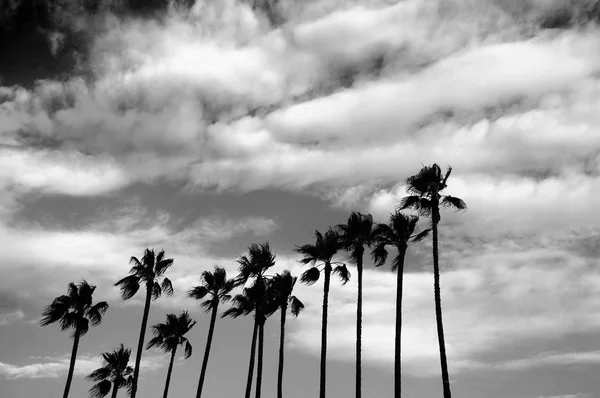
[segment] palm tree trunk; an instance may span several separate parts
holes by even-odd
[[[402,319],[402,305],[403,283],[404,260],[406,252],[406,248],[403,248],[399,254],[400,262],[396,271],[397,273],[397,283],[396,306],[395,344],[395,367],[394,371],[395,383],[394,398],[401,398],[401,341]]]
[[[208,335],[204,357],[198,386],[196,398],[200,398],[201,397],[203,385],[205,378],[207,367],[211,346],[215,325],[217,313],[218,306],[214,304],[212,311],[211,318]]]
[[[78,326],[75,331],[72,351],[67,379],[64,391],[63,398],[67,398],[69,393],[70,388],[73,376],[76,359],[77,353],[80,337],[80,331]]]
[[[287,306],[282,306],[281,309],[280,337],[279,356],[278,372],[277,393],[277,398],[282,398],[283,375],[284,359],[284,352],[285,342],[284,344],[285,336],[285,326],[286,318]]]
[[[433,249],[434,277],[434,291],[436,318],[440,355],[443,389],[443,398],[451,398],[450,384],[449,379],[447,362],[443,327],[441,303],[440,278],[438,251],[438,230],[437,226],[439,218],[439,206],[435,202],[432,214]]]
[[[356,372],[355,379],[356,385],[355,389],[356,393],[356,398],[361,398],[361,359],[362,337],[362,294],[363,286],[362,282],[363,266],[363,257],[361,253],[357,260],[358,291],[357,296],[357,312],[356,335]]]
[[[249,367],[245,397],[246,398],[250,398],[252,385],[254,365],[256,348],[256,344],[258,327],[258,323],[255,317],[251,346],[251,349]]]
[[[327,327],[328,305],[328,299],[330,280],[331,268],[331,264],[326,264],[325,269],[324,292],[323,300],[322,317],[322,325],[321,348],[320,375],[320,398],[326,398],[326,363],[327,341]]]
[[[113,389],[112,391],[111,398],[116,398],[117,396],[118,391],[119,387],[117,383],[115,382],[113,382]]]
[[[261,319],[259,326],[258,335],[258,349],[257,372],[257,380],[256,385],[255,398],[261,398],[262,375],[263,363],[264,339],[264,326],[265,320]]]
[[[136,358],[133,378],[132,387],[130,398],[135,398],[137,391],[137,386],[140,368],[141,359],[143,350],[145,334],[148,319],[151,300],[151,291],[152,285],[147,284],[146,289],[146,296],[144,309],[138,344],[136,354]]]
[[[168,392],[174,361],[175,356],[177,348],[178,347],[175,347],[172,352],[170,362],[168,369],[167,375],[164,392],[163,398],[167,398],[168,394]]]

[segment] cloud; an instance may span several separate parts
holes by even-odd
[[[70,355],[66,354],[65,355],[56,357],[37,357],[29,358],[40,362],[23,365],[17,365],[2,363],[0,361],[0,372],[7,380],[17,379],[57,378],[66,375],[68,371],[70,362]],[[77,356],[74,374],[79,377],[84,377],[101,366],[100,357],[87,354]],[[151,372],[161,368],[164,364],[165,360],[163,356],[150,356],[146,355],[141,362],[141,368]]]
[[[22,320],[25,318],[25,314],[21,309],[17,309],[15,310],[10,312],[0,313],[0,326],[5,326],[14,322]]]
[[[513,241],[506,248],[482,247],[472,249],[442,250],[442,301],[449,366],[453,373],[459,373],[494,369],[507,371],[545,366],[558,366],[570,363],[597,363],[598,352],[552,352],[541,355],[521,349],[511,356],[499,358],[497,350],[533,339],[559,341],[571,333],[598,331],[600,325],[597,321],[598,306],[596,280],[599,276],[592,260],[564,250],[521,246],[518,241]],[[420,257],[417,264],[407,263],[408,270],[404,278],[403,311],[403,351],[404,371],[415,376],[437,375],[438,352],[433,303],[433,276],[430,271],[420,271],[421,263],[430,269],[429,261]],[[363,359],[373,365],[388,368],[393,363],[395,276],[386,270],[375,270],[367,268],[364,274]],[[335,360],[352,361],[355,341],[355,323],[356,268],[349,267],[354,279],[344,287],[333,277],[330,296],[328,355]],[[314,287],[299,286],[296,293],[306,305],[306,309],[297,320],[290,337],[294,348],[306,350],[314,355],[319,355],[322,282],[318,282]],[[302,270],[291,264],[293,272],[299,274]],[[481,360],[482,355],[488,355],[486,361]]]

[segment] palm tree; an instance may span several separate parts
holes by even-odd
[[[249,367],[245,394],[245,398],[250,398],[251,392],[254,366],[256,350],[257,334],[261,320],[258,319],[258,313],[256,310],[261,300],[264,293],[260,292],[256,284],[248,288],[243,288],[243,293],[235,296],[232,301],[232,307],[226,310],[222,315],[222,317],[231,317],[236,318],[240,316],[246,316],[254,312],[254,323],[251,344]]]
[[[167,322],[157,324],[152,327],[152,332],[154,336],[148,343],[146,350],[155,347],[160,349],[165,353],[171,353],[170,361],[167,374],[163,398],[167,398],[174,360],[178,345],[185,345],[185,359],[189,358],[192,354],[192,347],[185,335],[197,323],[189,317],[188,311],[183,311],[178,317],[174,314],[167,314]]]
[[[358,281],[357,304],[356,343],[356,375],[355,379],[356,385],[355,390],[356,398],[361,398],[361,358],[362,336],[362,297],[363,285],[362,281],[363,269],[363,257],[365,246],[371,247],[376,240],[373,218],[370,214],[365,215],[356,212],[352,212],[348,219],[347,224],[341,224],[336,227],[342,248],[350,252],[350,260],[357,265],[357,277]]]
[[[315,231],[316,241],[314,245],[308,244],[296,247],[296,251],[304,256],[300,261],[304,264],[312,264],[313,266],[302,274],[301,278],[301,282],[308,284],[314,284],[319,278],[321,271],[316,264],[320,262],[323,266],[324,278],[324,288],[322,314],[321,349],[320,376],[320,398],[325,398],[326,394],[326,362],[327,338],[328,299],[331,273],[337,274],[344,284],[348,282],[350,274],[345,265],[337,262],[332,262],[333,257],[342,247],[338,235],[333,229],[329,228],[327,232],[323,236],[319,231]],[[335,270],[331,267],[336,264]]]
[[[444,398],[451,398],[450,386],[447,363],[443,328],[441,304],[439,263],[438,250],[438,224],[440,220],[440,206],[462,210],[468,208],[462,199],[448,195],[443,196],[439,193],[447,187],[447,180],[453,170],[450,166],[444,176],[437,163],[430,166],[425,166],[415,175],[407,178],[407,192],[411,195],[402,199],[401,209],[416,209],[420,215],[431,218],[434,276],[434,289],[436,320],[439,344]]]
[[[230,293],[235,286],[235,279],[227,279],[226,270],[221,267],[215,266],[214,272],[204,271],[200,279],[201,285],[193,288],[188,292],[188,297],[199,300],[209,296],[207,300],[203,301],[201,305],[205,308],[206,312],[211,311],[211,318],[205,351],[196,397],[199,398],[201,397],[209,356],[215,325],[219,304],[227,301],[231,299]]]
[[[297,278],[292,276],[287,269],[280,274],[276,274],[273,278],[271,284],[273,290],[275,305],[281,310],[280,337],[278,375],[277,390],[277,397],[282,398],[284,355],[284,349],[285,329],[286,315],[288,306],[290,307],[292,315],[297,317],[304,307],[304,305],[296,296],[292,295]]]
[[[163,292],[167,295],[172,295],[173,291],[172,285],[170,280],[163,276],[167,269],[173,265],[174,260],[170,258],[165,258],[165,254],[162,249],[156,256],[154,250],[146,249],[141,260],[136,257],[131,257],[130,262],[133,266],[127,276],[115,283],[115,286],[120,287],[122,300],[127,300],[133,297],[143,285],[146,291],[145,302],[135,363],[131,393],[131,398],[135,398],[137,391],[137,385],[144,342],[151,301],[158,299]]]
[[[89,381],[98,382],[89,390],[91,398],[101,398],[107,396],[112,389],[111,397],[116,398],[119,388],[124,387],[130,390],[133,379],[131,375],[134,371],[128,364],[130,356],[131,350],[126,348],[121,343],[120,347],[110,352],[103,353],[101,356],[103,366],[94,371],[85,378]]]
[[[260,398],[261,394],[264,341],[264,325],[267,317],[275,311],[267,309],[267,295],[268,289],[265,273],[269,268],[275,265],[275,255],[272,253],[268,242],[263,244],[252,244],[248,249],[249,252],[247,256],[243,256],[238,259],[239,269],[239,274],[237,278],[239,284],[245,284],[249,279],[253,278],[257,298],[255,311],[258,324],[258,346],[256,391],[255,397]]]
[[[384,264],[388,256],[386,246],[392,246],[397,250],[397,254],[392,263],[392,270],[397,272],[396,313],[395,342],[395,381],[394,398],[401,398],[401,340],[402,318],[402,304],[404,261],[409,241],[417,242],[425,238],[430,230],[425,230],[418,234],[413,235],[418,220],[418,216],[409,216],[397,211],[390,215],[389,224],[378,224],[373,231],[377,237],[377,241],[372,253],[375,260],[375,265],[380,266]]]
[[[67,398],[72,380],[80,337],[84,335],[88,332],[90,326],[95,327],[101,323],[103,315],[110,305],[103,301],[92,305],[92,297],[96,287],[84,280],[77,284],[71,282],[68,286],[68,290],[67,295],[63,295],[55,298],[51,304],[44,309],[40,323],[41,326],[46,326],[58,321],[62,331],[72,329],[73,345],[68,374],[63,396],[63,398]]]

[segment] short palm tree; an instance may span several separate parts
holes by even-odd
[[[350,274],[345,265],[331,260],[342,247],[338,235],[333,229],[329,228],[327,232],[323,235],[318,231],[315,232],[316,240],[315,244],[308,244],[296,247],[296,251],[304,256],[300,261],[304,264],[312,264],[313,266],[302,274],[301,278],[301,282],[308,284],[313,284],[319,279],[321,271],[316,264],[323,265],[324,281],[323,307],[322,318],[321,345],[320,374],[320,398],[325,398],[326,394],[326,363],[327,339],[328,300],[331,274],[332,272],[338,275],[344,284],[349,281]],[[337,267],[332,268],[333,264]]]
[[[203,362],[196,397],[201,398],[203,385],[205,378],[214,330],[219,304],[231,300],[230,292],[235,288],[235,279],[227,279],[226,269],[215,265],[214,272],[204,271],[200,279],[201,285],[192,288],[188,293],[188,297],[198,300],[207,299],[201,304],[207,312],[211,311],[211,318]]]
[[[297,278],[292,276],[287,269],[280,274],[276,274],[273,278],[271,282],[275,305],[281,312],[280,335],[279,360],[278,368],[277,397],[283,398],[283,376],[284,358],[286,313],[289,306],[293,316],[297,317],[304,307],[304,305],[297,297],[292,294]]]
[[[172,285],[170,280],[164,276],[165,271],[173,265],[174,260],[170,258],[165,258],[165,254],[162,249],[157,255],[154,250],[146,249],[141,260],[136,257],[131,257],[130,262],[133,266],[130,271],[130,274],[114,284],[120,288],[122,299],[127,300],[133,297],[141,287],[144,287],[146,295],[142,320],[136,355],[131,393],[131,398],[135,398],[137,391],[137,385],[144,342],[151,301],[158,299],[163,292],[167,295],[172,295],[173,291]]]
[[[102,360],[102,366],[94,371],[85,378],[89,381],[98,382],[89,390],[91,398],[101,398],[107,396],[110,392],[112,387],[111,398],[116,398],[119,388],[124,387],[130,390],[133,379],[131,375],[134,370],[128,365],[131,349],[125,349],[121,343],[120,347],[110,352],[103,353],[101,356]]]
[[[422,216],[431,217],[434,276],[434,291],[436,318],[442,375],[444,398],[451,398],[450,386],[446,355],[442,316],[440,285],[440,278],[438,250],[438,224],[440,220],[440,206],[461,210],[468,208],[462,199],[448,195],[443,196],[439,193],[447,187],[447,182],[452,170],[450,166],[444,176],[437,163],[431,166],[425,166],[415,175],[407,178],[407,192],[411,195],[402,199],[401,209],[415,209]]]
[[[356,360],[355,379],[356,385],[355,390],[356,398],[361,398],[361,358],[362,336],[362,297],[363,285],[362,281],[363,269],[363,258],[365,247],[371,247],[376,240],[373,218],[370,214],[365,215],[357,212],[352,212],[348,219],[346,224],[341,224],[336,227],[339,237],[341,245],[345,250],[350,252],[350,260],[357,265],[357,280],[358,284],[357,301],[356,343]]]
[[[68,396],[73,376],[78,347],[80,338],[88,332],[90,326],[95,327],[101,323],[103,315],[109,307],[107,303],[103,301],[93,304],[93,296],[96,286],[90,285],[84,280],[78,284],[71,282],[68,286],[68,290],[67,295],[63,295],[55,298],[51,304],[44,309],[40,323],[41,326],[46,326],[58,322],[62,330],[72,330],[73,344],[68,374],[63,396],[63,398],[67,398]]]
[[[257,335],[260,323],[263,321],[258,318],[258,313],[256,309],[263,298],[264,293],[258,289],[258,285],[252,285],[251,287],[243,289],[243,293],[235,296],[232,301],[232,306],[223,313],[221,317],[231,317],[236,318],[240,316],[246,316],[254,313],[253,333],[252,336],[248,375],[245,393],[245,398],[250,398],[252,385],[254,367],[256,350]]]
[[[255,311],[258,322],[258,347],[256,383],[256,392],[255,397],[260,398],[261,394],[263,361],[264,341],[264,326],[266,319],[273,311],[267,309],[267,300],[268,285],[267,278],[265,274],[268,269],[275,265],[275,256],[272,252],[268,242],[263,244],[252,244],[248,249],[248,255],[243,256],[238,259],[239,269],[238,283],[244,283],[253,278],[257,299]]]
[[[397,254],[392,263],[392,270],[397,272],[396,313],[395,338],[395,379],[394,398],[401,398],[401,340],[402,318],[402,304],[403,282],[404,264],[405,256],[409,241],[417,242],[425,238],[430,230],[425,230],[415,236],[414,231],[418,221],[418,216],[411,216],[398,211],[390,215],[389,224],[380,224],[375,227],[374,233],[377,237],[377,242],[372,253],[376,266],[381,266],[387,261],[388,253],[386,246],[392,246],[397,250]]]
[[[188,311],[183,311],[179,316],[172,314],[167,314],[167,322],[157,324],[152,327],[153,338],[148,342],[147,349],[154,347],[161,349],[165,353],[170,353],[171,357],[168,369],[163,398],[167,398],[174,361],[178,345],[183,345],[185,353],[184,358],[189,358],[192,354],[192,347],[188,340],[185,336],[196,323],[189,316]]]

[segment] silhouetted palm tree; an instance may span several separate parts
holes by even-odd
[[[246,316],[253,313],[254,315],[254,321],[250,355],[248,375],[245,393],[245,398],[250,398],[252,385],[254,367],[256,350],[257,335],[260,322],[256,308],[260,305],[259,303],[263,300],[264,292],[259,291],[258,286],[255,284],[248,288],[243,288],[243,293],[235,296],[232,301],[232,307],[226,310],[222,315],[222,317],[231,317],[236,318],[240,316]]]
[[[260,398],[261,394],[264,341],[264,326],[266,319],[273,311],[268,312],[267,308],[267,283],[265,275],[266,271],[275,264],[275,256],[270,249],[269,242],[262,244],[252,244],[248,249],[248,255],[240,257],[238,260],[240,273],[238,277],[238,283],[246,283],[249,279],[254,278],[254,285],[256,288],[256,296],[258,299],[255,310],[258,323],[258,344],[256,392],[255,397]]]
[[[280,335],[279,360],[278,369],[277,397],[282,398],[284,357],[286,313],[289,305],[293,316],[297,317],[304,307],[304,305],[296,296],[292,295],[297,278],[292,276],[287,269],[280,274],[276,274],[271,281],[271,285],[275,303],[274,303],[281,312]]]
[[[163,292],[168,295],[172,295],[173,291],[172,285],[170,280],[163,276],[167,269],[173,265],[174,260],[170,258],[165,258],[165,254],[162,249],[156,256],[154,250],[146,249],[141,260],[135,257],[131,257],[130,262],[133,266],[130,271],[130,274],[114,284],[120,288],[122,299],[125,300],[132,298],[142,286],[145,287],[146,295],[143,315],[134,370],[133,381],[131,391],[131,398],[135,398],[137,391],[137,383],[139,375],[141,358],[144,344],[144,340],[151,301],[159,298]]]
[[[231,299],[230,293],[235,286],[235,279],[227,279],[226,270],[221,267],[215,266],[214,272],[204,271],[200,279],[201,285],[193,288],[188,292],[188,296],[193,299],[200,300],[208,296],[207,300],[203,301],[201,305],[204,307],[206,312],[211,311],[211,318],[206,346],[196,397],[200,398],[202,394],[202,390],[205,377],[211,346],[219,304],[227,301]]]
[[[444,176],[437,163],[430,166],[425,166],[415,175],[407,178],[407,192],[411,195],[402,199],[401,209],[416,209],[421,216],[431,217],[433,248],[434,282],[435,310],[439,344],[444,398],[451,398],[449,378],[446,355],[441,305],[439,259],[438,254],[438,224],[440,220],[440,206],[462,210],[466,209],[466,203],[461,199],[447,195],[443,196],[439,193],[447,187],[446,182],[452,170],[450,166]]]
[[[342,248],[350,252],[350,260],[357,265],[357,277],[358,281],[357,304],[356,341],[356,361],[355,380],[356,384],[355,388],[356,398],[361,398],[361,358],[362,336],[362,295],[363,285],[362,281],[363,269],[363,258],[365,246],[370,247],[375,243],[376,237],[374,233],[374,226],[373,219],[370,214],[365,215],[356,212],[352,212],[348,219],[347,224],[341,224],[336,227]]]
[[[375,265],[380,266],[384,264],[388,256],[386,246],[392,246],[397,250],[397,254],[392,263],[392,270],[397,272],[396,313],[395,338],[395,379],[394,398],[401,398],[401,340],[402,318],[402,304],[404,261],[409,241],[417,242],[425,238],[429,232],[429,229],[425,230],[418,234],[413,235],[416,226],[419,218],[415,216],[406,215],[398,211],[390,215],[389,224],[380,224],[375,227],[374,233],[377,237],[377,242],[372,254],[375,260]]]
[[[167,322],[157,324],[152,327],[153,338],[148,342],[147,349],[154,347],[161,349],[165,353],[171,353],[171,356],[164,391],[163,398],[167,398],[174,360],[178,345],[184,345],[185,355],[186,360],[192,355],[192,347],[185,335],[197,323],[189,317],[188,311],[183,311],[179,316],[172,314],[167,314]]]
[[[101,398],[107,396],[112,389],[111,398],[116,398],[119,388],[124,387],[130,390],[133,380],[132,376],[133,368],[128,366],[131,350],[126,348],[121,343],[120,347],[110,352],[103,353],[101,356],[102,360],[102,366],[94,371],[85,378],[89,381],[98,382],[89,390],[91,398]]]
[[[301,277],[301,282],[308,284],[314,284],[319,278],[321,270],[315,265],[320,262],[323,266],[324,278],[324,287],[322,315],[321,352],[320,375],[320,398],[325,398],[326,394],[326,363],[327,341],[328,295],[329,297],[330,280],[332,272],[338,275],[344,284],[348,282],[350,274],[345,265],[337,262],[332,262],[333,257],[342,247],[338,235],[333,229],[329,228],[327,232],[323,235],[318,231],[315,232],[316,240],[315,245],[307,244],[302,246],[296,247],[296,251],[304,256],[300,261],[305,264],[313,263],[313,267],[304,272]],[[331,267],[337,265],[335,269]]]
[[[51,304],[44,309],[40,323],[41,326],[46,326],[58,321],[62,331],[72,329],[73,345],[68,374],[63,396],[63,398],[67,398],[70,390],[80,337],[87,333],[90,325],[94,327],[100,324],[102,320],[102,316],[109,307],[105,301],[99,302],[94,305],[92,303],[93,296],[96,286],[90,285],[84,280],[78,284],[71,282],[68,286],[68,290],[67,295],[63,295],[55,298]]]

